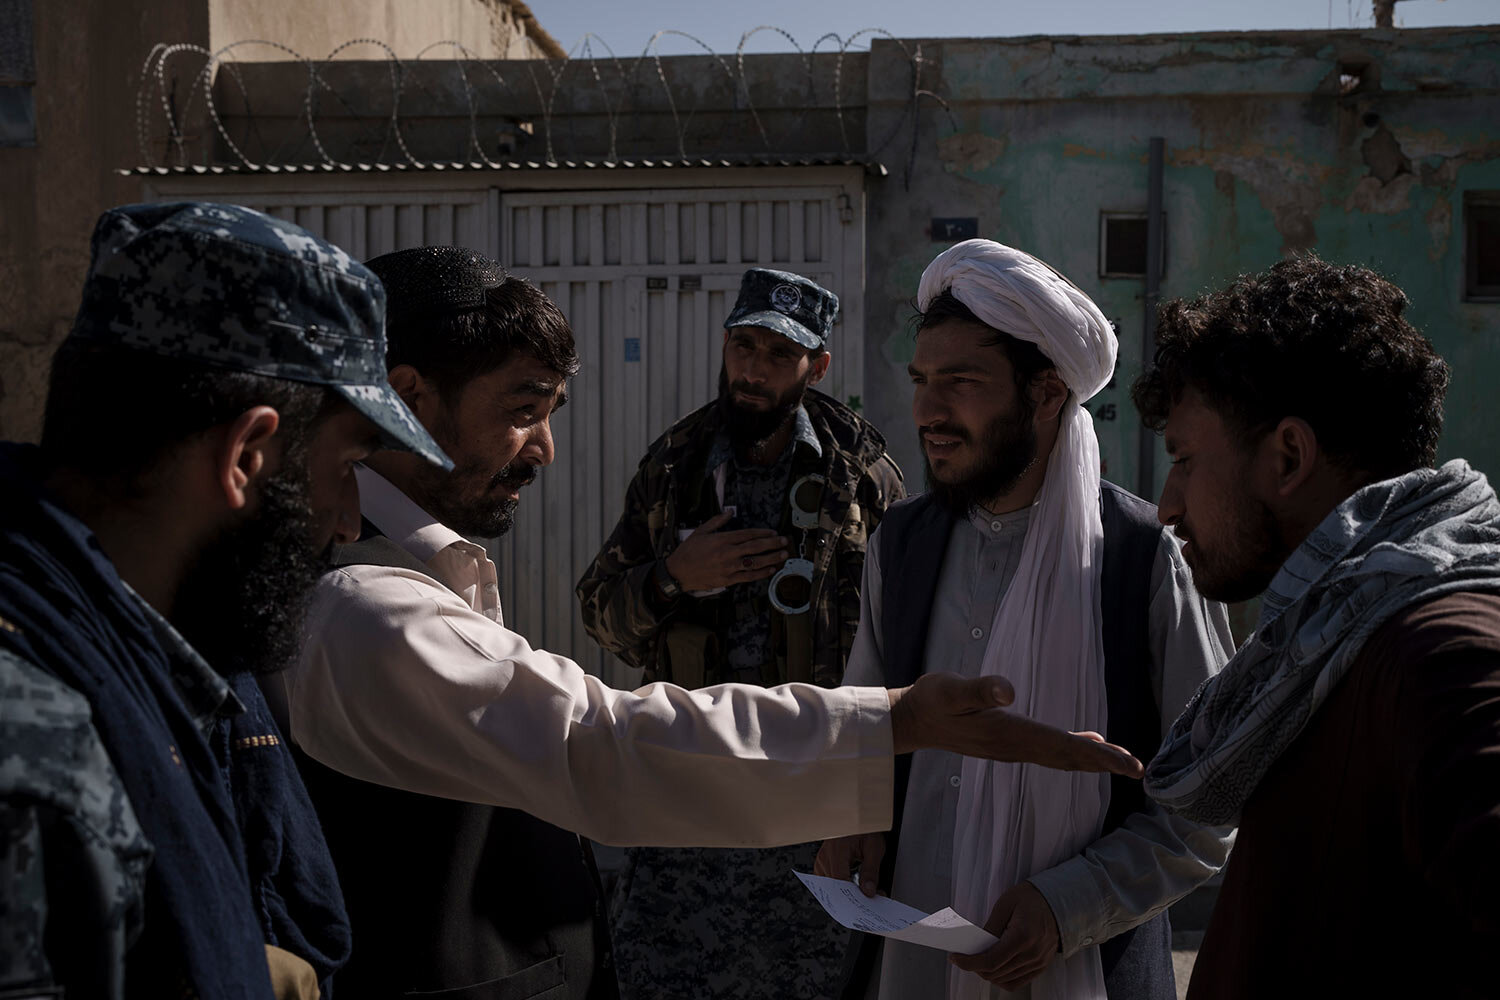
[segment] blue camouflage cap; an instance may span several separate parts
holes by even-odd
[[[413,452],[446,469],[453,464],[386,381],[385,292],[377,277],[341,249],[292,224],[238,205],[188,202],[121,206],[102,214],[92,239],[92,260],[70,338],[114,344],[216,368],[329,386],[378,427],[387,447]]]
[[[839,308],[839,297],[808,278],[789,272],[763,268],[751,268],[745,272],[736,304],[724,325],[726,329],[742,326],[763,327],[779,333],[805,348],[822,349],[829,337]]]

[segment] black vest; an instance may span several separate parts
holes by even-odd
[[[1148,760],[1160,742],[1160,713],[1151,681],[1148,621],[1151,573],[1163,530],[1153,505],[1106,481],[1100,485],[1105,548],[1101,573],[1101,609],[1108,720],[1106,738]],[[955,518],[926,493],[889,507],[877,535],[883,582],[882,635],[886,686],[899,688],[910,684],[922,673],[931,609]],[[1166,911],[1099,946],[1109,1000],[1175,1000],[1168,917]],[[1141,781],[1114,776],[1103,829],[1107,834],[1146,804]],[[880,885],[891,885],[911,765],[910,754],[896,758],[893,828],[886,851]],[[873,969],[879,939],[857,934],[859,952],[851,960],[851,979],[845,997],[861,997]]]
[[[351,960],[335,977],[336,995],[347,1000],[399,997],[415,993],[467,1000],[516,1000],[544,995],[550,1000],[605,1000],[618,996],[598,881],[591,854],[577,836],[519,811],[405,792],[350,778],[298,751],[297,760],[320,818],[344,891],[354,939]],[[367,523],[360,542],[335,549],[335,566],[375,565],[407,568],[428,575],[426,567]]]

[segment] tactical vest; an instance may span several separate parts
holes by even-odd
[[[1101,570],[1101,612],[1108,719],[1105,738],[1148,758],[1160,743],[1161,719],[1152,686],[1148,619],[1151,573],[1162,533],[1155,506],[1105,481],[1100,487],[1105,550]],[[931,610],[955,518],[927,493],[890,507],[877,535],[883,584],[882,635],[886,686],[905,687],[922,673]],[[1165,910],[1151,920],[1099,946],[1109,1000],[1175,1000],[1168,914]],[[1112,831],[1147,804],[1141,781],[1114,776],[1102,832]],[[891,885],[911,765],[910,754],[896,758],[893,827],[886,850],[880,884]],[[858,934],[857,954],[852,956],[846,998],[861,998],[873,969],[880,939]]]
[[[475,1000],[509,1000],[545,996],[550,1000],[608,1000],[618,996],[598,880],[591,853],[577,836],[519,811],[406,792],[350,778],[296,750],[298,763],[319,815],[345,894],[354,939],[351,960],[335,977],[337,995],[346,998],[394,998],[419,994]],[[430,576],[423,564],[366,522],[360,542],[335,548],[334,566],[371,565],[406,568]]]

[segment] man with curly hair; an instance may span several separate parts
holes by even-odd
[[[1228,602],[1264,594],[1257,630],[1220,674],[1203,684],[1147,771],[1147,790],[1160,804],[1201,823],[1239,823],[1239,837],[1195,967],[1189,997],[1231,998],[1282,995],[1493,996],[1495,950],[1500,939],[1500,582],[1500,503],[1485,477],[1459,458],[1434,468],[1449,368],[1403,314],[1409,302],[1401,290],[1362,266],[1338,266],[1304,255],[1197,299],[1168,303],[1161,311],[1154,364],[1133,387],[1146,424],[1163,432],[1173,463],[1159,502],[1160,517],[1185,541],[1184,554],[1200,592]]]

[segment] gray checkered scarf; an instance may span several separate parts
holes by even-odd
[[[1334,509],[1288,558],[1267,589],[1256,631],[1219,674],[1205,683],[1183,711],[1146,773],[1145,786],[1152,799],[1192,820],[1212,824],[1236,823],[1244,803],[1277,757],[1291,745],[1340,681],[1369,638],[1401,609],[1459,591],[1500,591],[1500,504],[1486,478],[1460,459],[1436,469],[1422,469],[1362,488]]]

